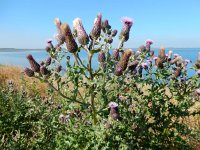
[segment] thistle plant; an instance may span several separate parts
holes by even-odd
[[[50,54],[44,63],[40,64],[34,59],[32,55],[28,55],[27,58],[30,64],[31,68],[25,68],[24,72],[27,76],[37,78],[49,84],[50,88],[57,92],[63,99],[67,101],[66,108],[69,113],[61,114],[59,118],[59,122],[64,125],[68,125],[80,130],[84,134],[88,131],[82,130],[83,126],[99,132],[89,136],[94,139],[94,143],[89,146],[94,145],[99,148],[106,146],[128,149],[133,148],[139,149],[150,148],[156,149],[178,147],[187,145],[182,138],[191,131],[187,126],[182,124],[181,119],[188,116],[200,114],[199,111],[190,112],[189,109],[200,99],[199,95],[200,79],[199,67],[200,55],[192,69],[196,72],[192,77],[188,76],[187,60],[181,56],[173,55],[172,50],[167,55],[164,48],[161,48],[157,57],[151,47],[154,41],[150,40],[146,40],[145,46],[143,45],[135,52],[131,49],[124,48],[125,42],[129,40],[130,31],[133,24],[133,19],[126,17],[122,19],[122,28],[119,34],[119,45],[116,49],[112,47],[113,37],[117,35],[117,30],[112,28],[107,19],[102,22],[102,15],[98,14],[94,21],[94,24],[89,35],[88,35],[80,18],[76,18],[73,22],[73,33],[68,23],[63,23],[56,17],[55,22],[59,37],[58,43],[55,47],[51,41],[47,41],[46,51]],[[81,52],[87,55],[86,61],[80,57]],[[98,65],[97,67],[93,67],[94,60]]]

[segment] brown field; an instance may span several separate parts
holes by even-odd
[[[27,92],[31,95],[35,92],[39,93],[42,96],[46,96],[47,94],[47,84],[43,83],[42,83],[38,80],[34,78],[30,78],[23,75],[23,69],[15,66],[4,66],[0,65],[0,86],[4,86],[7,84],[11,81],[13,82],[18,89],[23,87],[22,86],[23,84],[26,88]],[[193,129],[200,132],[200,115],[196,115],[196,116],[186,118],[182,118],[183,123],[189,126],[189,128]],[[198,137],[190,138],[192,137],[187,137],[191,146],[195,149],[198,150],[200,150],[200,134]],[[194,107],[193,107],[189,110],[192,111],[199,110],[200,108],[200,102],[197,102]],[[82,91],[82,89],[79,90]],[[146,91],[145,89],[144,91]]]

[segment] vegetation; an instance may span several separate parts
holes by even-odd
[[[185,59],[180,56],[174,56],[171,50],[167,56],[165,53],[165,48],[161,48],[157,57],[151,49],[152,41],[147,39],[146,45],[141,46],[137,52],[124,48],[124,43],[129,39],[129,35],[133,22],[130,18],[122,18],[123,26],[119,36],[120,41],[118,49],[113,49],[111,45],[118,30],[113,30],[106,19],[104,22],[100,13],[95,20],[94,25],[89,36],[88,36],[83,27],[81,20],[77,17],[73,22],[74,30],[73,34],[68,24],[62,23],[57,17],[55,21],[58,32],[56,38],[58,43],[55,47],[51,40],[47,41],[47,45],[46,49],[50,56],[44,61],[39,63],[30,55],[26,56],[31,68],[24,68],[24,74],[38,82],[38,80],[45,84],[47,91],[46,97],[42,98],[39,93],[27,94],[26,86],[30,83],[22,78],[26,88],[15,90],[12,82],[2,87],[0,98],[0,113],[1,111],[0,130],[1,146],[5,149],[117,149],[188,149],[197,148],[200,141],[199,117],[200,83],[200,55],[192,69],[197,72],[192,77],[188,76],[188,66],[189,60]],[[88,57],[88,61],[83,61],[79,56],[80,52],[84,50]],[[95,68],[92,64],[95,55],[98,55],[99,67]],[[66,43],[67,50],[62,49],[63,43]],[[65,66],[60,66],[63,59],[66,63]],[[192,123],[197,117],[196,125]],[[74,61],[70,56],[74,56]],[[33,89],[37,87],[32,85]]]

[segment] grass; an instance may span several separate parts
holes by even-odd
[[[18,89],[22,88],[22,84],[23,85],[26,87],[27,92],[30,96],[37,92],[38,93],[43,97],[47,96],[47,88],[48,88],[47,84],[43,83],[42,83],[38,80],[34,78],[30,78],[23,75],[23,71],[22,68],[14,66],[12,66],[0,65],[0,86],[4,86],[10,82],[11,81],[14,83],[17,88]],[[182,118],[183,123],[187,125],[191,129],[200,133],[200,114],[195,116],[184,118]],[[189,140],[189,144],[195,149],[198,150],[200,146],[200,135],[199,133],[199,136],[192,137],[184,137],[187,138]],[[192,111],[199,110],[200,108],[200,102],[198,102],[189,110]],[[143,89],[145,94],[147,94],[145,91],[147,91],[148,87],[144,87]],[[79,89],[81,94],[82,93],[85,91],[83,89]],[[169,94],[171,93],[167,93],[165,94]]]

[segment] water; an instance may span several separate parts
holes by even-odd
[[[28,54],[32,54],[33,56],[38,62],[44,60],[48,57],[48,53],[44,50],[24,50],[6,49],[0,49],[0,64],[10,65],[14,65],[22,67],[26,67],[30,65],[29,64],[26,58],[26,57]],[[188,68],[192,66],[197,59],[198,55],[198,52],[200,52],[200,48],[170,48],[170,49],[166,49],[166,54],[167,54],[169,50],[172,50],[174,54],[176,53],[182,56],[183,58],[188,59],[192,61],[193,62],[188,65]],[[85,51],[83,49],[80,54],[80,57],[83,59],[87,60],[87,55]],[[97,67],[98,66],[97,55],[95,55],[93,59],[93,67]],[[157,57],[159,49],[155,49],[155,54]],[[195,72],[190,71],[190,75],[194,73]],[[135,51],[138,49],[132,49]],[[63,63],[64,65],[64,62]]]

